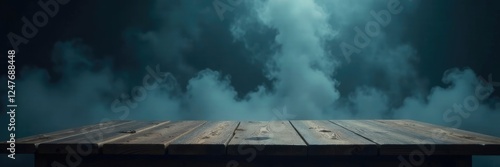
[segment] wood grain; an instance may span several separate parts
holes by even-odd
[[[500,142],[500,138],[475,132],[469,131],[453,128],[436,125],[412,120],[403,120],[398,122],[404,122],[406,126],[422,129],[422,128],[427,129],[441,129],[447,132],[447,136],[448,135],[456,137],[463,139],[467,141],[472,141],[478,143],[491,144],[496,143],[494,144],[499,144]]]
[[[413,134],[418,134],[428,136],[426,140],[431,140],[438,144],[434,146],[435,148],[434,154],[452,155],[496,155],[500,154],[500,138],[458,129],[434,125],[416,121],[404,120],[375,120],[377,122],[398,128],[406,132]]]
[[[90,154],[94,154],[98,153],[100,148],[105,141],[109,140],[113,140],[119,138],[128,136],[163,124],[168,123],[168,121],[160,122],[143,122],[133,121],[133,122],[114,127],[114,128],[95,131],[88,132],[65,138],[39,144],[37,152],[45,154],[62,154],[71,153],[80,150],[80,152],[84,152]]]
[[[345,128],[355,133],[364,137],[369,140],[378,144],[379,150],[379,155],[402,155],[409,154],[420,147],[424,145],[435,144],[433,141],[423,140],[428,138],[426,136],[410,135],[410,133],[402,133],[393,129],[386,127],[377,125],[372,122],[365,120],[334,120],[332,122]]]
[[[311,120],[306,120],[302,121],[290,121],[295,128],[306,142],[308,146],[308,155],[377,155],[377,147],[376,143],[374,143],[356,134],[328,121],[322,120],[324,121],[318,120],[317,121]]]
[[[17,139],[15,145],[16,143],[16,153],[25,154],[35,153],[39,144],[44,142],[48,142],[61,139],[70,137],[85,133],[96,131],[105,131],[113,128],[119,126],[132,122],[133,121],[107,121],[109,122],[104,122],[96,124],[89,125],[76,128],[68,129],[49,133],[31,136],[23,138]],[[7,153],[5,148],[9,147],[5,141],[0,144],[0,153]]]
[[[426,156],[458,156],[485,155],[500,155],[500,138],[463,130],[409,120],[334,120],[330,121],[320,120],[296,120],[290,121],[219,121],[208,122],[204,121],[151,122],[139,121],[114,121],[65,130],[23,138],[16,141],[16,153],[55,154],[77,153],[82,154],[108,154],[104,156],[119,156],[123,154],[138,155],[154,155],[174,157],[206,156],[211,157],[215,155],[241,158],[245,159],[263,155],[267,157],[278,156],[301,156],[320,157],[354,155],[378,155],[383,156],[408,155],[422,152]],[[1,152],[6,153],[7,142],[2,142],[0,146],[3,150]]]
[[[307,155],[307,146],[306,144],[288,121],[268,121],[264,122],[260,121],[242,121],[235,131],[235,134],[227,146],[227,153],[230,155],[245,155],[249,154],[268,155]]]
[[[156,155],[163,155],[166,153],[166,149],[170,142],[187,133],[201,125],[207,121],[180,121],[178,122],[173,122],[154,127],[149,129],[132,135],[107,142],[103,144],[103,154],[133,154]]]
[[[168,154],[177,155],[222,155],[226,154],[226,147],[232,137],[235,130],[239,123],[238,121],[216,121],[214,122],[209,122],[200,127],[177,139],[170,143],[168,147]]]

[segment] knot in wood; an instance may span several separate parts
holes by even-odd
[[[136,131],[134,130],[128,130],[124,131],[120,131],[120,133],[136,133]]]

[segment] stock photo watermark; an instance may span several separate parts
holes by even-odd
[[[387,4],[386,9],[381,10],[377,12],[374,10],[370,10],[371,19],[373,20],[367,22],[364,26],[364,30],[356,25],[353,29],[355,33],[352,43],[345,42],[345,41],[341,42],[339,46],[345,59],[349,64],[351,61],[351,56],[354,54],[360,54],[364,48],[370,45],[372,39],[380,35],[382,28],[387,27],[392,21],[393,17],[401,13],[405,9],[402,4],[400,0],[389,0]],[[413,1],[409,0],[407,1]]]
[[[216,13],[220,20],[220,21],[224,21],[224,13],[228,11],[231,12],[244,1],[242,0],[214,0],[212,3],[214,9]]]
[[[19,45],[24,44],[28,44],[30,39],[34,38],[38,34],[39,30],[47,25],[50,19],[55,17],[58,13],[60,11],[60,7],[69,3],[71,0],[38,0],[38,4],[41,9],[33,14],[31,20],[24,16],[21,19],[23,23],[20,35],[13,32],[8,32],[7,37],[11,45],[14,50],[19,51]]]
[[[143,77],[143,81],[141,86],[136,86],[132,88],[130,94],[122,93],[119,98],[115,99],[111,104],[111,111],[114,113],[123,113],[119,118],[122,120],[126,119],[130,113],[130,109],[133,109],[137,107],[139,102],[144,101],[148,95],[148,91],[160,88],[161,87],[169,89],[174,89],[168,86],[175,85],[176,81],[172,74],[160,71],[160,67],[161,66],[157,65],[154,70],[149,66],[145,67],[148,74]]]
[[[472,113],[478,110],[480,106],[480,102],[488,98],[494,91],[494,87],[500,87],[500,82],[494,82],[491,74],[488,75],[488,80],[484,79],[482,76],[478,76],[479,83],[475,87],[473,95],[466,96],[461,103],[457,102],[453,104],[451,108],[447,109],[443,114],[443,120],[447,123],[453,123],[452,128],[458,128],[462,125],[463,119],[469,118]],[[426,157],[433,155],[435,150],[435,145],[429,144],[428,147],[423,145],[419,145],[419,149],[413,151],[406,157],[401,155],[397,158],[401,161],[399,167],[408,167],[421,166],[425,161]],[[435,143],[440,140],[446,139],[446,131],[439,129],[433,129],[432,138],[424,140],[426,143]]]
[[[15,118],[17,105],[15,102],[16,97],[15,88],[15,80],[16,76],[15,61],[16,52],[19,52],[19,45],[24,44],[28,44],[29,40],[35,37],[38,33],[40,28],[45,27],[48,23],[50,18],[55,17],[58,13],[61,5],[67,5],[71,0],[39,0],[37,3],[41,9],[32,15],[31,20],[24,16],[20,19],[23,23],[21,30],[20,35],[13,32],[9,32],[6,36],[9,41],[11,46],[13,50],[8,50],[7,73],[8,80],[7,87],[8,88],[7,95],[8,102],[7,109],[8,110],[6,114],[9,116],[9,120],[7,129],[9,133],[9,139],[7,142],[10,146],[6,149],[9,151],[8,158],[15,159],[15,155],[16,135],[15,131],[16,127],[16,120]]]
[[[10,133],[8,143],[10,147],[6,149],[11,153],[7,156],[12,159],[15,159],[15,114],[17,105],[15,103],[15,70],[14,59],[16,52],[19,52],[19,47],[23,44],[28,44],[30,40],[36,37],[41,28],[45,27],[49,23],[50,19],[55,17],[59,12],[61,7],[68,4],[71,0],[40,0],[36,2],[41,9],[36,12],[30,17],[23,16],[21,20],[23,24],[19,33],[10,32],[6,35],[13,49],[8,51],[9,57],[8,64],[8,86],[9,90],[8,98],[11,103],[6,106],[10,109],[7,113],[10,117],[7,129]],[[110,105],[111,112],[116,113],[121,113],[120,120],[125,120],[130,113],[130,109],[136,108],[139,102],[144,101],[148,95],[148,91],[160,88],[165,88],[169,89],[176,81],[172,74],[160,71],[160,66],[156,65],[154,69],[149,66],[145,68],[148,74],[144,76],[142,85],[133,87],[130,92],[130,94],[122,93],[119,98],[115,99]],[[78,143],[76,150],[69,146],[65,147],[66,156],[65,157],[65,162],[52,161],[51,167],[74,167],[79,166],[82,162],[84,157],[90,155],[93,151],[91,145],[85,143],[102,142],[102,135],[114,128],[109,128],[104,126],[104,122],[112,120],[108,118],[102,118],[96,133],[84,133],[86,142]],[[96,136],[91,136],[91,134]]]
[[[15,151],[16,141],[16,132],[15,134],[16,126],[16,110],[17,106],[16,101],[16,92],[15,84],[16,74],[15,57],[16,51],[14,50],[10,50],[6,53],[8,54],[7,67],[8,71],[7,90],[8,88],[7,94],[7,98],[9,103],[6,105],[7,109],[6,115],[7,113],[9,120],[7,127],[9,140],[7,142],[10,146],[6,149],[9,151],[8,158],[15,159],[16,149]]]
[[[260,133],[255,136],[257,136],[265,138],[273,138],[274,134],[273,132],[277,133],[282,131],[286,129],[285,128],[284,126],[276,126],[270,122],[275,121],[279,121],[292,119],[296,117],[296,115],[293,115],[289,113],[286,106],[284,106],[281,108],[282,109],[278,108],[273,109],[273,117],[271,121],[267,121],[267,125],[262,128],[265,128],[265,130],[258,132]],[[251,162],[257,157],[257,153],[264,150],[267,144],[263,143],[260,145],[247,148],[244,148],[247,143],[243,142],[238,144],[238,148],[237,148],[239,156],[240,155],[248,155],[248,158],[246,158],[246,161],[250,163]],[[236,160],[231,160],[226,163],[226,167],[238,167],[240,163]],[[264,142],[270,142],[269,140],[264,140]]]
[[[130,109],[136,108],[138,104],[146,99],[148,95],[148,91],[150,91],[161,88],[172,89],[171,85],[173,85],[177,82],[171,73],[165,72],[160,71],[160,66],[156,65],[154,69],[147,65],[145,69],[148,73],[143,77],[142,81],[142,85],[133,87],[130,92],[130,94],[122,93],[119,98],[115,99],[110,105],[110,110],[114,113],[121,113],[118,120],[124,120],[128,117],[130,113]],[[103,134],[108,133],[113,130],[113,127],[103,126],[105,122],[112,120],[108,118],[102,118],[99,124],[99,128],[95,131],[98,133],[85,133],[84,129],[82,131],[85,135],[86,142],[78,143],[76,150],[68,146],[65,149],[66,153],[65,162],[64,164],[60,162],[56,161],[52,162],[51,165],[53,167],[74,167],[79,166],[82,162],[84,157],[89,155],[93,152],[92,147],[89,143],[98,143],[103,142]]]

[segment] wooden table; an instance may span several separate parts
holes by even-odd
[[[55,167],[78,166],[84,167],[115,166],[146,166],[150,167],[163,166],[398,166],[402,167],[419,166],[471,166],[471,155],[500,155],[500,138],[467,131],[408,120],[294,120],[290,121],[160,121],[156,122],[134,121],[113,121],[19,139],[16,143],[16,154],[35,154],[35,163],[37,167],[51,166]],[[0,143],[1,150],[5,155],[8,143]]]

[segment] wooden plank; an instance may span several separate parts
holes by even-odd
[[[408,143],[406,147],[400,148],[393,147],[391,148],[380,148],[380,154],[385,155],[403,154],[416,153],[421,153],[426,156],[435,155],[471,155],[469,154],[460,154],[456,151],[460,149],[457,145],[459,141],[445,140],[433,138],[432,133],[424,132],[413,129],[407,129],[400,125],[394,124],[389,124],[373,120],[362,120],[362,122],[372,125],[374,127],[382,128],[391,132],[391,134],[401,134],[402,136],[411,137],[413,143]],[[460,145],[461,148],[465,146]]]
[[[422,126],[418,128],[414,126],[409,126],[404,121],[362,120],[357,121],[363,123],[374,129],[382,129],[390,133],[391,139],[408,139],[406,144],[402,145],[398,143],[391,144],[390,142],[385,142],[381,143],[380,154],[383,155],[392,155],[416,153],[420,153],[426,156],[437,155],[473,155],[496,154],[500,151],[498,145],[486,145],[483,143],[479,143],[462,138],[446,135],[446,131],[437,131],[437,134],[434,128]],[[375,139],[365,136],[366,137],[374,140],[385,140],[379,137]]]
[[[94,154],[98,153],[100,148],[104,142],[115,139],[128,136],[148,129],[168,123],[168,121],[162,122],[144,122],[134,121],[127,124],[120,125],[108,130],[102,131],[98,130],[69,137],[39,144],[37,152],[45,154],[62,154],[71,153],[72,151],[76,151],[85,152],[85,154]]]
[[[259,121],[242,121],[236,130],[234,135],[227,147],[227,153],[230,155],[241,155],[253,152],[259,155],[307,155],[307,145],[288,121],[269,121],[265,122]]]
[[[216,121],[214,122],[209,122],[200,127],[177,139],[172,142],[168,147],[168,154],[177,155],[222,155],[226,154],[226,147],[232,137],[235,130],[239,123],[238,121]]]
[[[429,124],[416,121],[406,120],[376,120],[380,123],[385,124],[399,128],[403,130],[411,132],[429,136],[427,140],[432,140],[435,142],[442,143],[439,145],[434,146],[439,147],[433,154],[437,154],[441,153],[449,155],[496,155],[500,154],[500,138],[495,137],[468,131]]]
[[[104,130],[108,130],[121,125],[126,124],[132,121],[107,121],[109,122],[104,122],[96,124],[84,126],[76,128],[68,129],[63,130],[44,134],[36,135],[18,139],[16,141],[16,153],[25,154],[35,153],[37,147],[40,143],[53,141],[81,134],[95,131]],[[7,149],[10,145],[3,141],[0,145],[0,153],[7,153],[6,147]]]
[[[133,154],[156,155],[163,155],[166,153],[166,149],[170,142],[194,129],[203,124],[207,121],[181,121],[179,122],[173,122],[152,128],[142,132],[122,138],[104,143],[103,146],[103,154]]]
[[[311,120],[305,120],[303,121],[290,121],[295,128],[302,137],[306,142],[308,146],[308,155],[376,155],[378,150],[376,144],[356,134],[328,121],[322,120],[315,121]]]
[[[378,144],[379,148],[379,155],[400,155],[409,154],[415,150],[417,150],[424,145],[437,144],[432,141],[426,140],[428,136],[423,136],[413,135],[410,133],[402,133],[393,129],[377,125],[372,122],[365,120],[332,120],[332,122],[366,138],[367,139]]]
[[[473,141],[478,143],[491,144],[499,144],[500,142],[500,138],[479,133],[464,130],[453,128],[436,125],[417,121],[411,120],[404,120],[405,124],[408,126],[417,128],[438,129],[445,130],[447,135],[457,137],[466,140]]]

